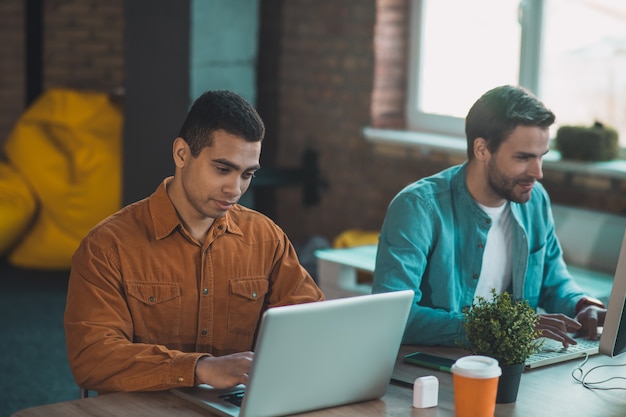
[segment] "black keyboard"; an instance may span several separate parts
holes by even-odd
[[[220,396],[220,398],[238,407],[241,407],[245,391],[241,390],[236,392],[231,393]]]

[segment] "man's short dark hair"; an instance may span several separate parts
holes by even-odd
[[[490,90],[484,94],[476,101],[467,114],[465,122],[465,130],[467,142],[467,155],[470,160],[474,158],[473,146],[474,140],[479,137],[485,139],[487,143],[487,148],[491,153],[495,153],[503,141],[519,126],[527,126],[548,127],[554,123],[555,116],[542,102],[529,91],[520,86],[503,85]]]
[[[264,138],[265,130],[264,124],[259,115],[252,105],[236,93],[224,90],[206,92],[196,99],[188,113],[178,135],[188,143],[192,156],[197,157],[204,147],[211,146],[214,131],[223,130],[233,135],[241,137],[250,142],[260,141]]]

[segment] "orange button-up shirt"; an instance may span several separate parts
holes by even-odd
[[[152,196],[124,208],[99,224],[86,236],[73,256],[64,321],[69,362],[75,379],[81,387],[104,392],[119,391],[159,390],[193,385],[196,360],[208,354],[218,356],[252,349],[262,312],[271,307],[324,300],[324,295],[300,263],[292,245],[282,230],[263,214],[236,205],[222,218],[216,219],[203,243],[197,242],[183,226],[166,191],[167,178]]]

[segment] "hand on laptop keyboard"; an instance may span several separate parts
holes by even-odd
[[[582,326],[579,332],[582,335],[587,337],[592,340],[598,339],[598,326],[603,326],[607,310],[605,307],[594,304],[590,304],[581,309],[576,315],[576,319]]]
[[[209,356],[202,357],[197,361],[195,370],[196,378],[200,383],[208,384],[215,388],[228,388],[233,387],[239,384],[247,384],[252,362],[254,356],[254,352],[240,352],[232,354],[217,357]]]
[[[554,340],[561,343],[566,348],[571,345],[577,345],[576,341],[570,334],[578,331],[582,327],[579,322],[563,314],[541,314],[540,319],[536,327],[537,329],[541,330],[543,337]]]

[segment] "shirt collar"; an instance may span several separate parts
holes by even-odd
[[[235,205],[222,217],[215,220],[212,226],[213,229],[218,233],[217,231],[222,231],[223,233],[227,233],[239,235],[243,236],[243,234],[236,222],[236,216],[233,215],[233,211],[238,212],[240,208],[238,205]]]
[[[168,236],[178,228],[184,227],[170,198],[167,192],[167,186],[173,180],[173,176],[164,179],[157,189],[150,198],[149,202],[150,212],[156,239],[160,240]],[[236,223],[235,217],[231,215],[231,211],[239,208],[235,206],[222,217],[215,220],[212,227],[218,234],[225,233],[230,233],[240,235],[244,235]]]

